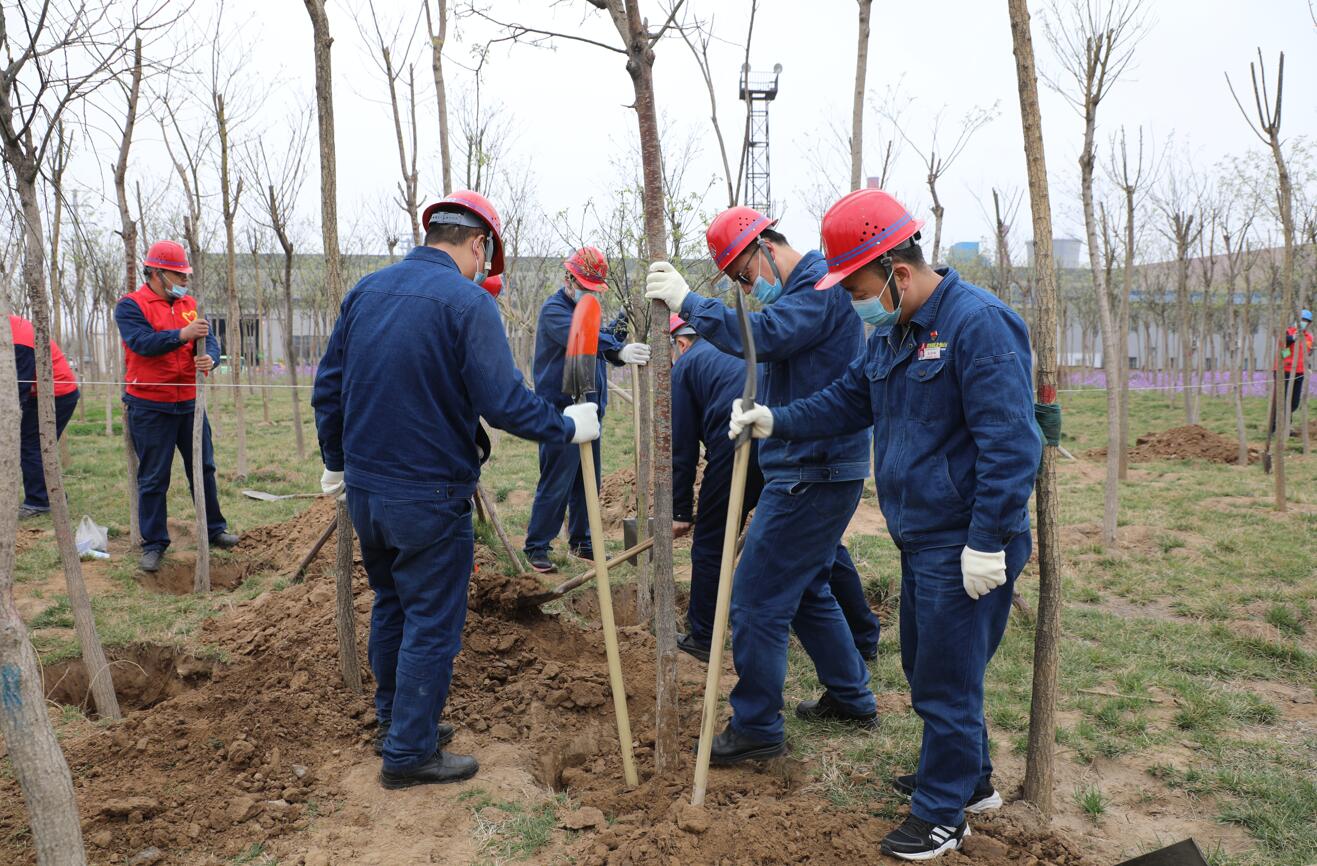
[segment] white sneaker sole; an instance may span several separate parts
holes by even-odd
[[[980,814],[989,811],[1001,808],[1003,804],[1003,800],[998,792],[994,789],[991,795],[970,804],[965,807],[965,812],[973,814]]]
[[[949,839],[939,847],[932,851],[910,854],[882,852],[888,855],[910,861],[925,861],[934,859],[950,851],[960,850],[964,840],[972,834],[971,828],[967,826],[964,834],[958,839],[953,838]]]

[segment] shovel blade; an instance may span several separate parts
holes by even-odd
[[[1156,851],[1122,862],[1117,866],[1208,866],[1208,862],[1201,850],[1194,840],[1190,838]]]

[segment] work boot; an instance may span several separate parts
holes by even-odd
[[[919,818],[912,814],[898,827],[889,833],[882,841],[880,847],[881,853],[908,860],[930,860],[946,852],[958,850],[966,837],[972,834],[966,821],[962,820],[959,826],[937,825]]]
[[[527,557],[532,568],[539,573],[557,573],[556,567],[550,559],[547,551],[536,551],[528,554]]]
[[[677,645],[678,649],[706,664],[710,661],[710,647],[698,644],[694,638],[688,634],[678,634],[677,639]]]
[[[970,813],[979,814],[999,808],[1003,805],[1003,800],[989,779],[978,784],[965,807],[965,811]],[[916,789],[916,774],[908,774],[895,777],[892,782],[893,789],[908,797],[912,797]]]
[[[863,649],[856,647],[864,661],[869,662],[876,660],[878,653],[877,645],[875,644],[874,646]]]
[[[229,550],[237,546],[240,540],[239,535],[223,531],[211,537],[209,540],[210,545],[222,550]]]
[[[728,766],[748,760],[764,760],[784,755],[787,750],[785,739],[775,742],[763,742],[737,733],[729,722],[722,732],[716,735],[711,748],[710,764],[717,766]]]
[[[19,507],[18,516],[19,520],[24,520],[40,516],[49,513],[50,509],[24,504]]]
[[[444,784],[462,781],[471,778],[477,773],[479,766],[477,760],[471,756],[456,755],[437,749],[430,759],[414,768],[406,771],[397,772],[381,769],[378,780],[383,788],[393,790],[428,784]]]
[[[866,729],[874,729],[879,726],[877,711],[857,714],[840,705],[826,690],[818,700],[800,702],[796,708],[795,713],[798,718],[809,721],[825,720],[842,722]]]
[[[441,748],[451,742],[455,735],[455,729],[452,725],[440,722],[437,727],[437,747]],[[389,732],[389,726],[377,726],[377,730],[374,740],[374,750],[376,755],[382,757],[384,744]]]
[[[595,555],[591,544],[583,544],[569,547],[571,555],[581,559],[593,562]]]
[[[139,561],[139,567],[143,572],[153,573],[158,571],[164,554],[164,550],[145,550]]]

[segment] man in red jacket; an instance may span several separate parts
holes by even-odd
[[[151,246],[144,260],[144,284],[118,302],[113,313],[125,347],[126,375],[125,411],[139,463],[139,518],[143,552],[139,566],[150,573],[156,571],[170,542],[167,525],[167,495],[174,450],[180,453],[190,488],[193,483],[192,444],[196,372],[208,373],[219,361],[219,346],[205,319],[199,318],[195,300],[187,295],[191,268],[184,248],[174,241],[159,241]],[[226,550],[238,544],[238,536],[227,531],[227,523],[220,510],[215,479],[215,464],[209,423],[203,420],[203,483],[210,545]],[[205,339],[207,354],[195,356],[194,340]]]
[[[46,513],[50,510],[40,449],[36,379],[35,335],[32,323],[11,313],[9,321],[13,337],[21,418],[20,459],[25,497],[19,511],[20,520]],[[78,382],[58,345],[51,340],[57,440],[70,419],[79,399]]]

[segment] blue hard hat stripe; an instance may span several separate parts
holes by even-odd
[[[912,217],[907,212],[904,216],[883,231],[850,250],[846,252],[827,259],[827,266],[832,267],[841,265],[871,249],[899,229],[912,221]]]
[[[715,262],[720,268],[727,263],[727,257],[731,250],[739,244],[752,233],[768,222],[767,217],[760,216],[760,218],[751,223],[748,227],[738,234],[718,255]]]

